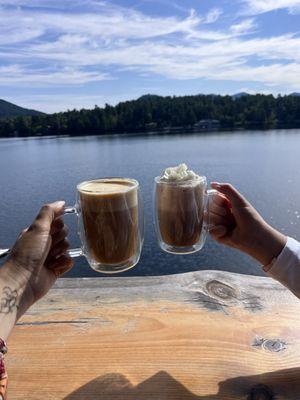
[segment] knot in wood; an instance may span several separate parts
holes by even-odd
[[[286,349],[287,345],[283,340],[279,339],[266,339],[258,337],[255,337],[254,341],[253,341],[252,345],[256,347],[259,347],[267,351],[274,352],[278,352],[282,351]]]
[[[258,385],[252,388],[248,397],[248,400],[274,400],[274,395],[271,389],[268,387],[264,385]]]
[[[237,299],[237,294],[234,288],[226,284],[216,280],[212,280],[207,283],[206,286],[207,291],[212,295],[223,300]]]
[[[286,349],[286,344],[282,341],[279,339],[267,339],[263,341],[262,346],[265,350],[272,352],[279,352]]]

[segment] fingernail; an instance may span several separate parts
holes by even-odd
[[[65,205],[65,201],[59,201],[55,202],[57,207],[64,207]]]
[[[218,182],[211,182],[211,186],[214,186],[216,188],[221,188],[221,184]]]

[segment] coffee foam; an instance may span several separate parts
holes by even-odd
[[[202,178],[193,171],[188,169],[187,164],[183,163],[179,165],[174,167],[169,167],[165,169],[160,177],[160,180],[164,182],[180,182],[193,181],[197,181]]]
[[[80,192],[86,192],[92,194],[101,194],[106,195],[118,193],[123,193],[128,191],[134,187],[134,185],[132,182],[124,180],[114,180],[110,181],[100,180],[99,181],[95,180],[95,181],[84,182],[80,184],[78,188]]]
[[[90,211],[94,212],[98,212],[101,210],[105,212],[121,211],[132,207],[136,207],[138,203],[138,194],[136,184],[128,180],[99,180],[84,182],[77,187],[80,193],[81,203],[83,207],[86,204]]]

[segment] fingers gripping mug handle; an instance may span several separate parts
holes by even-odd
[[[214,189],[210,189],[206,191],[207,200],[206,205],[206,230],[209,232],[215,225],[211,223],[210,216],[210,206],[213,196],[218,193],[218,191]]]
[[[76,248],[74,249],[70,249],[68,252],[70,257],[73,258],[79,257],[83,255],[82,249],[80,248]],[[68,206],[64,208],[64,212],[63,213],[64,215],[69,214],[77,214],[77,210],[75,206]],[[10,253],[10,249],[8,248],[1,249],[0,247],[0,259],[5,257]]]

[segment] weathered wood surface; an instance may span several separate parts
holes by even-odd
[[[9,341],[10,352],[7,358],[10,376],[9,387],[9,398],[15,400],[21,399],[40,400],[159,400],[300,400],[300,301],[280,285],[268,278],[255,277],[214,271],[203,271],[196,273],[164,277],[131,278],[61,279],[50,293],[22,318]]]

